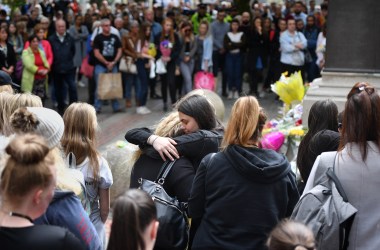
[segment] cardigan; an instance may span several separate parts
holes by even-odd
[[[35,78],[35,74],[37,73],[38,69],[39,68],[35,65],[35,61],[34,54],[30,47],[26,49],[22,52],[23,71],[21,85],[21,90],[24,92],[30,92],[32,91]],[[39,48],[40,49],[38,49],[45,67],[50,70],[50,67],[47,61],[44,51]],[[47,80],[46,83],[47,85]]]

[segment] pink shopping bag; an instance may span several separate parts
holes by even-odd
[[[215,87],[215,80],[213,74],[209,72],[200,71],[196,73],[194,79],[195,85],[195,89],[207,89],[213,91],[214,91]]]

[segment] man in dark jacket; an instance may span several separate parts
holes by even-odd
[[[56,33],[50,36],[49,39],[53,52],[54,58],[52,69],[54,81],[55,92],[58,104],[58,113],[63,115],[65,108],[66,90],[68,87],[69,93],[69,98],[70,104],[77,101],[78,99],[77,91],[75,81],[75,68],[73,63],[73,59],[75,54],[75,44],[73,39],[66,31],[66,22],[62,19],[56,20]]]
[[[310,55],[310,59],[311,59],[309,62],[305,61],[306,70],[307,74],[307,78],[308,82],[312,82],[315,78],[320,77],[319,70],[319,69],[316,63],[317,58],[316,51],[317,42],[318,36],[320,31],[316,25],[314,16],[308,16],[307,19],[307,23],[304,32],[303,32],[307,41],[307,49]]]

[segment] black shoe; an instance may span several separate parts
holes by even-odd
[[[222,95],[224,97],[228,97],[228,93],[227,92],[223,92]]]
[[[99,110],[96,110],[96,114],[100,114],[101,112],[100,108]]]
[[[118,108],[120,109],[113,110],[113,113],[118,113],[123,112],[122,109]]]

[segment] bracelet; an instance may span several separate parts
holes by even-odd
[[[158,136],[156,136],[156,137],[153,141],[151,145],[153,146],[154,142],[160,137]]]
[[[153,135],[154,137],[154,134],[153,134],[149,136],[147,140],[147,144],[150,144],[151,145],[150,141]]]

